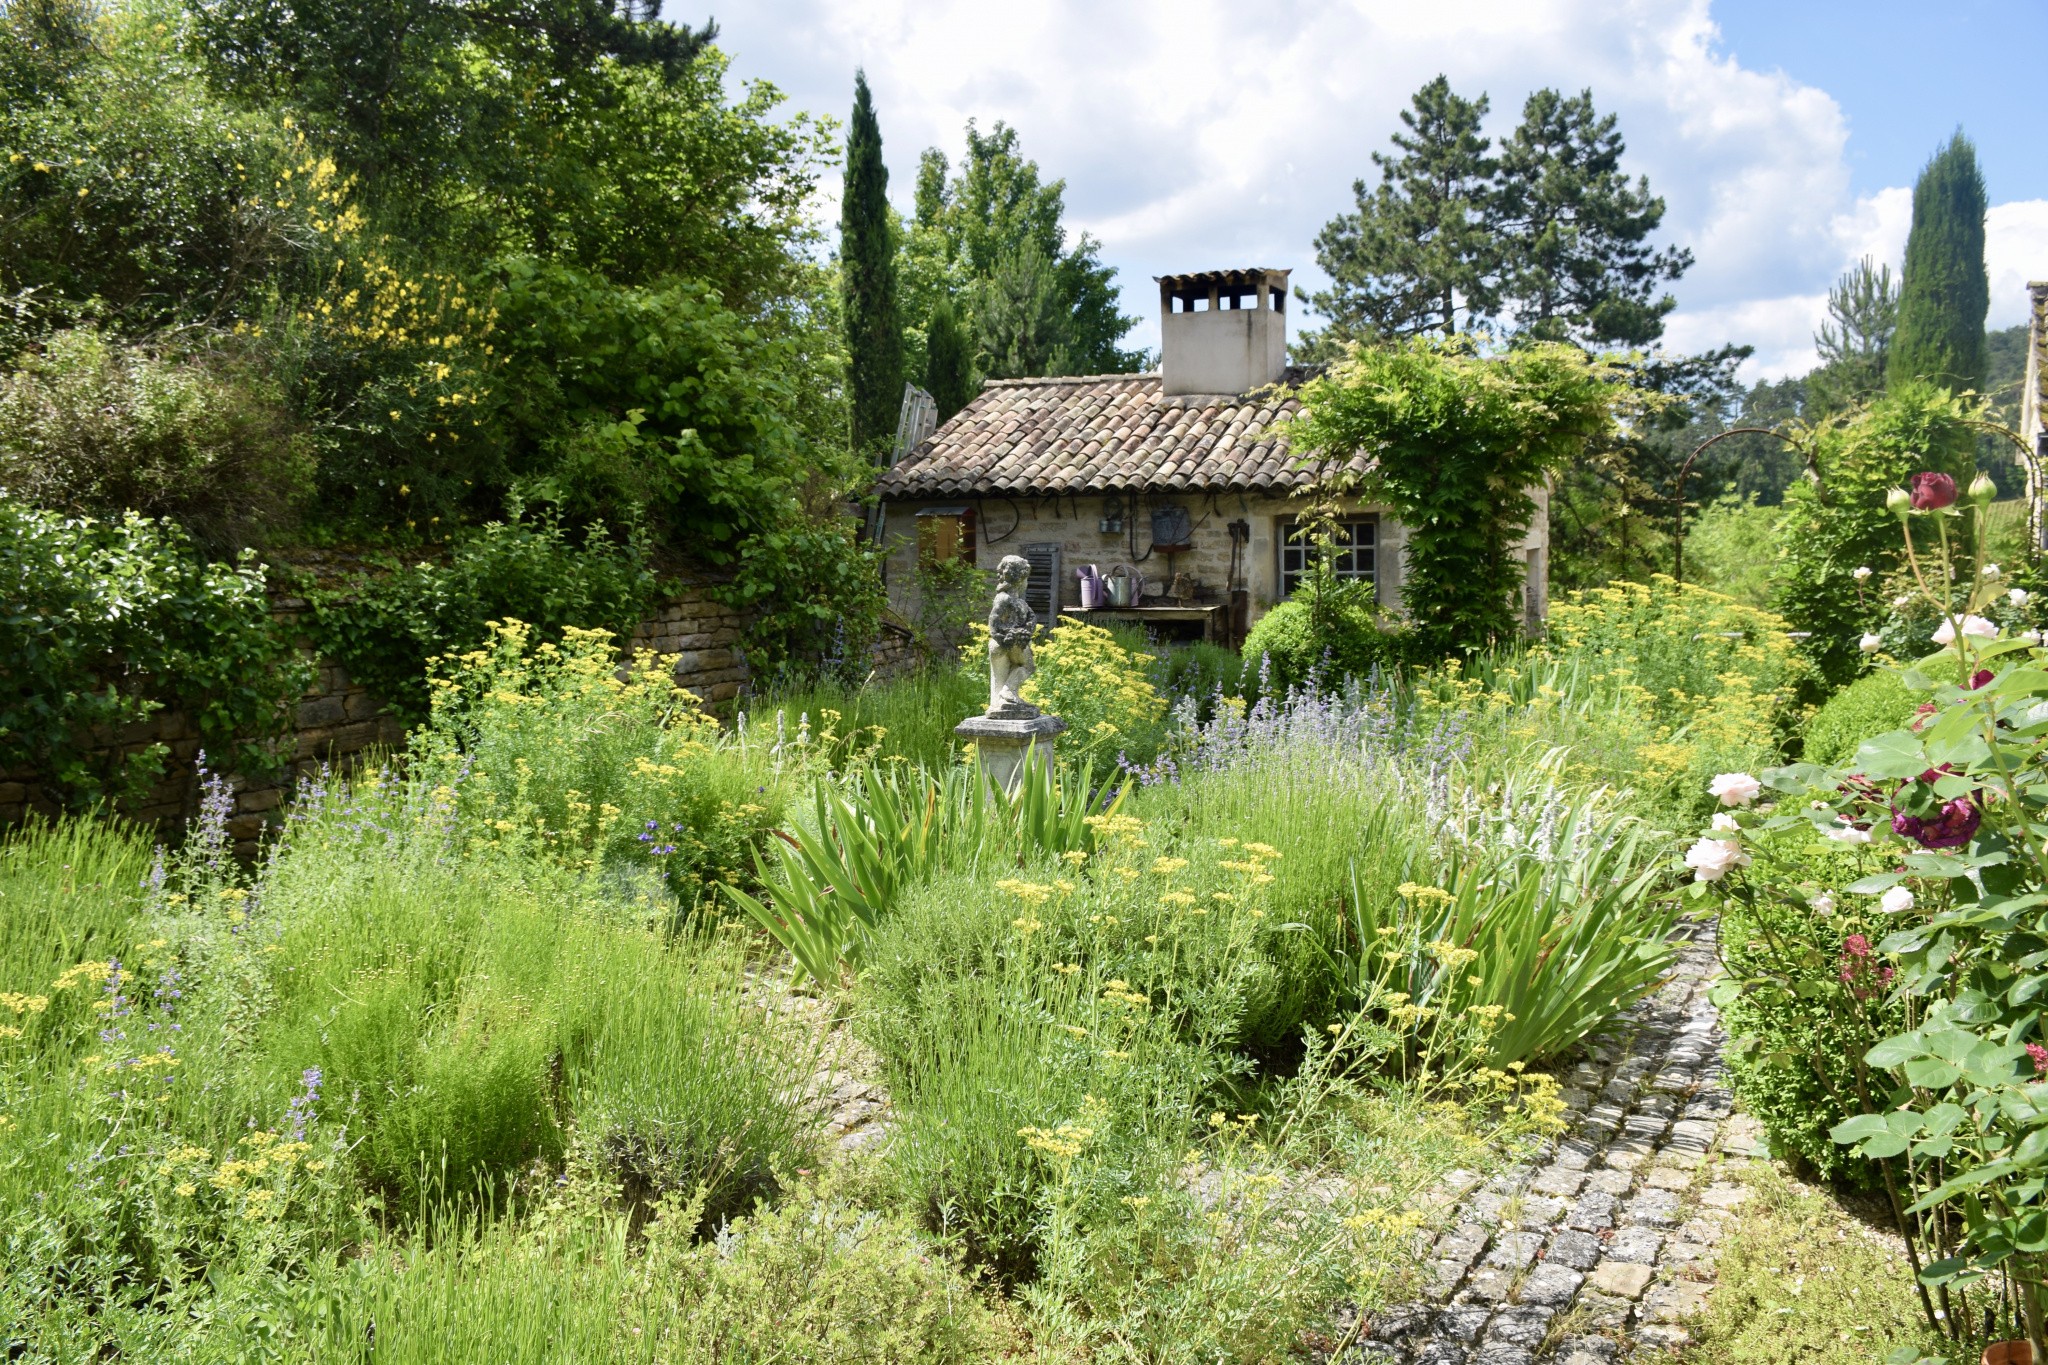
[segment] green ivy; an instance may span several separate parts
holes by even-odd
[[[1538,510],[1531,494],[1611,429],[1616,408],[1629,395],[1614,361],[1590,358],[1573,346],[1545,342],[1483,357],[1466,338],[1416,338],[1384,346],[1362,347],[1301,390],[1302,413],[1285,430],[1291,445],[1306,461],[1342,463],[1360,451],[1374,456],[1362,473],[1342,471],[1327,480],[1324,494],[1361,496],[1386,506],[1406,529],[1402,600],[1427,653],[1466,653],[1519,636],[1520,622],[1514,601],[1526,570],[1516,550]]]
[[[119,522],[64,517],[0,495],[0,762],[0,768],[29,768],[72,805],[139,797],[163,770],[169,751],[163,743],[109,745],[121,729],[169,708],[189,715],[213,766],[253,774],[275,771],[280,761],[275,743],[288,729],[291,703],[309,682],[312,670],[271,616],[263,570],[247,552],[235,564],[205,563],[179,528],[130,513]]]

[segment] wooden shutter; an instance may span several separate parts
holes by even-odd
[[[1026,601],[1037,614],[1040,623],[1049,627],[1057,621],[1060,590],[1061,549],[1058,544],[1042,543],[1023,546],[1021,554],[1031,564],[1031,573],[1026,590]]]

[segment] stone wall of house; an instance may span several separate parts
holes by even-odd
[[[229,829],[242,854],[253,853],[267,825],[278,819],[293,784],[330,767],[344,770],[373,754],[403,747],[406,727],[336,661],[320,659],[309,686],[294,707],[288,764],[274,779],[254,779],[231,774],[236,803]],[[689,582],[633,632],[632,646],[675,656],[676,679],[712,706],[736,698],[749,675],[738,645],[749,618],[713,600],[714,579]],[[200,739],[190,716],[166,710],[102,738],[99,751],[135,753],[152,744],[163,743],[170,752],[164,776],[127,812],[139,820],[160,825],[175,824],[198,808]],[[0,827],[19,823],[32,814],[54,815],[60,809],[36,772],[19,770],[0,773]],[[309,606],[303,598],[278,597],[272,607],[287,623],[301,618]],[[900,641],[886,641],[877,662],[903,654]]]
[[[1092,563],[1103,570],[1128,561],[1144,577],[1147,594],[1163,592],[1172,574],[1186,574],[1198,584],[1197,601],[1227,604],[1231,569],[1230,522],[1247,521],[1251,534],[1239,572],[1250,599],[1250,622],[1280,600],[1280,542],[1283,530],[1304,507],[1299,499],[1230,494],[1170,497],[1185,508],[1194,524],[1191,549],[1170,557],[1159,553],[1135,560],[1130,529],[1135,517],[1137,551],[1142,556],[1151,546],[1150,504],[1146,499],[1090,497],[1031,500],[938,500],[891,503],[885,533],[888,549],[885,571],[892,609],[916,619],[917,514],[921,509],[968,505],[976,507],[975,562],[985,570],[1026,545],[1055,544],[1061,550],[1060,603],[1068,607],[1081,603],[1075,569]],[[1379,513],[1377,581],[1381,601],[1397,606],[1405,529],[1381,510],[1361,505],[1360,513]],[[1106,513],[1122,509],[1125,529],[1107,533],[1100,528]]]
[[[1060,604],[1079,606],[1078,567],[1092,563],[1107,572],[1113,564],[1133,561],[1130,526],[1136,517],[1136,549],[1142,555],[1151,545],[1150,500],[1126,496],[1028,499],[937,499],[890,503],[885,526],[885,575],[891,608],[907,619],[917,619],[918,512],[925,509],[971,507],[975,510],[975,563],[985,570],[1027,545],[1052,544],[1061,547]],[[1280,553],[1284,529],[1304,510],[1302,499],[1227,493],[1168,495],[1160,500],[1180,503],[1194,524],[1191,549],[1170,557],[1159,553],[1134,563],[1149,595],[1163,592],[1172,573],[1185,573],[1197,582],[1199,603],[1227,603],[1231,564],[1230,522],[1244,520],[1251,531],[1240,573],[1249,597],[1248,625],[1282,599]],[[1353,502],[1350,511],[1377,517],[1376,592],[1383,607],[1399,609],[1407,530],[1383,508]],[[1534,489],[1539,508],[1519,553],[1529,565],[1526,610],[1533,626],[1547,611],[1548,490]],[[1100,528],[1106,513],[1121,508],[1126,529],[1107,533]]]

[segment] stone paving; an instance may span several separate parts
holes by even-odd
[[[1712,1262],[1745,1188],[1729,1179],[1733,1164],[1764,1155],[1759,1126],[1735,1114],[1720,1053],[1724,1037],[1706,991],[1717,966],[1711,928],[1695,930],[1667,983],[1631,1010],[1562,1082],[1574,1117],[1568,1132],[1465,1197],[1450,1225],[1434,1242],[1427,1298],[1376,1319],[1364,1343],[1345,1353],[1345,1365],[1605,1365],[1680,1348],[1688,1341],[1685,1320],[1702,1307],[1712,1282]]]

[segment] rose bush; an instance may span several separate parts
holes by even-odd
[[[1795,1039],[1757,1029],[1737,1038],[1736,1053],[1778,1055],[1794,1044],[1824,1044],[1807,1058],[1837,1144],[1866,1161],[1908,1237],[1928,1319],[1960,1340],[1985,1311],[2029,1337],[2038,1358],[2048,1358],[2043,1316],[2048,1284],[2048,1053],[2043,1034],[2048,969],[2048,661],[2035,636],[2005,635],[1985,612],[2005,590],[1979,539],[1966,555],[1949,530],[1961,513],[1949,478],[1933,474],[1887,501],[1901,521],[1912,591],[1942,614],[1927,642],[1939,648],[1900,670],[1904,685],[1924,698],[1907,726],[1866,739],[1842,768],[1799,764],[1762,773],[1755,806],[1728,802],[1748,785],[1717,778],[1715,794],[1730,806],[1687,856],[1697,895],[1722,898],[1727,975],[1717,999],[1755,1026],[1759,1002],[1797,1003],[1813,1025]],[[1990,482],[1981,478],[1968,491],[1977,508],[1991,500]]]

